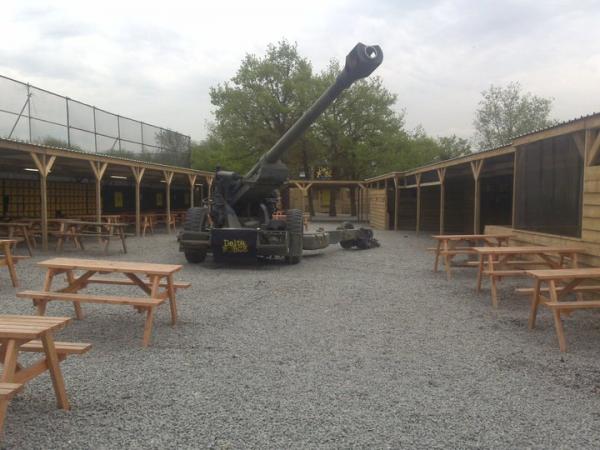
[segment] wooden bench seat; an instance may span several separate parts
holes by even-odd
[[[577,286],[572,289],[573,292],[593,292],[600,291],[600,285],[588,285],[586,286]],[[530,295],[534,292],[534,288],[519,288],[515,289],[516,293],[524,295]],[[540,288],[540,293],[549,293],[549,288]],[[565,288],[562,286],[557,286],[556,289],[559,293]]]
[[[0,382],[0,400],[10,400],[14,395],[22,390],[24,384],[14,383]]]
[[[449,250],[459,250],[457,251],[464,250],[471,250],[474,248],[472,247],[453,247]],[[435,247],[429,247],[428,246],[427,251],[432,251],[437,252],[439,248]],[[445,251],[440,249],[440,252]]]
[[[528,266],[535,265],[540,266],[544,264],[538,261],[527,261],[513,260],[511,261],[504,261],[503,264],[507,265],[518,266],[522,265],[523,266]],[[471,266],[476,266],[480,265],[478,261],[469,261],[465,264],[467,264]],[[484,260],[484,266],[488,266],[488,262]]]
[[[576,309],[589,309],[600,308],[600,298],[595,300],[570,301],[550,302],[545,302],[542,304],[552,310],[559,310],[565,312]]]
[[[80,343],[66,342],[54,341],[56,351],[59,355],[82,354],[87,353],[91,348],[91,344],[85,343]],[[33,340],[21,345],[20,348],[21,351],[30,352],[42,352],[44,351],[42,342],[39,340]]]
[[[31,258],[30,256],[26,255],[13,255],[11,254],[13,261],[16,263],[18,260]],[[0,252],[0,260],[2,257],[3,259],[5,255]]]
[[[0,382],[0,438],[3,433],[3,427],[5,419],[8,403],[15,395],[23,389],[23,384],[19,383]]]
[[[149,343],[152,327],[154,312],[157,307],[168,300],[168,295],[165,291],[159,298],[145,297],[136,297],[105,295],[93,295],[77,293],[54,292],[26,290],[16,293],[18,298],[32,299],[37,308],[38,315],[43,316],[46,311],[46,306],[49,301],[66,301],[73,302],[75,309],[76,316],[79,320],[83,318],[80,303],[92,303],[133,306],[140,313],[146,310],[146,318],[144,332],[143,345],[147,346]],[[174,314],[171,322],[174,324]]]
[[[161,298],[139,297],[116,296],[108,295],[93,295],[77,293],[67,293],[39,291],[27,290],[16,293],[17,297],[45,301],[64,301],[90,303],[115,304],[120,305],[128,305],[145,308],[158,306],[166,301],[166,297]]]
[[[135,286],[136,284],[132,281],[127,279],[121,278],[110,278],[92,277],[87,281],[99,284],[120,285],[130,285]],[[173,286],[177,289],[185,289],[191,287],[191,282],[174,282]],[[158,285],[161,287],[167,287],[167,282],[163,281]],[[150,287],[152,283],[150,281],[146,281],[143,283]]]
[[[518,276],[522,275],[523,276],[527,275],[526,270],[495,270],[491,271],[487,270],[484,270],[483,273],[484,275],[497,277],[512,276]]]

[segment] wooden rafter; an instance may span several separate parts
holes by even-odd
[[[585,132],[577,132],[571,135],[576,145],[577,149],[580,154],[581,158],[585,158]]]
[[[598,156],[600,152],[600,133],[596,130],[588,130],[588,133],[586,133],[586,143],[588,147],[587,152],[587,165],[594,165],[597,160]]]
[[[131,170],[133,174],[135,180],[137,184],[141,183],[141,181],[144,175],[146,169],[143,167],[131,167]]]
[[[470,164],[474,179],[477,180],[479,179],[484,162],[484,160],[483,159],[475,161],[471,161]]]
[[[168,186],[169,185],[173,182],[172,181],[174,176],[174,172],[172,171],[163,170],[164,178],[164,180]]]
[[[102,180],[108,166],[108,162],[95,161],[91,161],[90,159],[89,163],[95,176],[98,181]]]

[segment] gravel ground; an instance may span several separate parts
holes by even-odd
[[[151,348],[140,347],[144,318],[121,306],[85,305],[86,317],[63,330],[57,338],[94,344],[88,355],[70,357],[62,366],[72,411],[58,411],[48,375],[38,377],[10,403],[5,428],[6,448],[324,448],[473,447],[598,448],[600,444],[600,315],[577,312],[565,324],[570,353],[560,354],[549,313],[542,310],[536,331],[527,331],[528,299],[513,294],[514,282],[502,281],[499,310],[491,309],[488,289],[478,296],[474,293],[475,273],[470,269],[456,270],[453,281],[431,271],[433,256],[424,250],[433,243],[425,236],[390,232],[377,232],[383,247],[367,251],[345,251],[336,246],[305,258],[298,267],[272,262],[250,267],[224,268],[211,263],[184,266],[177,279],[191,281],[193,288],[179,292],[179,324],[174,328],[170,327],[168,306],[160,308],[155,323]],[[129,239],[129,255],[114,253],[109,258],[149,262],[184,263],[172,236],[160,235],[143,239]],[[34,313],[30,302],[16,299],[5,270],[0,271],[0,294],[4,313]],[[17,268],[24,288],[41,288],[44,272],[33,264],[49,254],[21,262]],[[48,308],[51,315],[72,315],[71,305],[55,303]],[[64,252],[75,257],[104,257],[93,248],[85,253]],[[125,293],[124,287],[97,286],[97,292]]]

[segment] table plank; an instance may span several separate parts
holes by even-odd
[[[563,247],[555,246],[557,247],[545,246],[513,246],[509,247],[473,247],[473,250],[480,254],[493,255],[522,254],[553,253],[582,253],[586,250],[581,247]]]
[[[148,263],[124,261],[104,260],[95,260],[72,258],[54,258],[37,263],[39,266],[49,268],[65,270],[89,270],[99,272],[112,272],[135,273],[154,275],[169,275],[182,269],[182,265],[164,264]]]
[[[514,236],[511,234],[474,234],[472,235],[432,235],[432,238],[439,240],[473,240],[494,239],[498,238],[503,239],[509,238]]]
[[[600,278],[600,268],[589,267],[591,268],[578,268],[556,269],[545,269],[527,270],[527,275],[535,278],[547,280],[551,279],[560,280],[564,278],[568,279],[591,278]]]

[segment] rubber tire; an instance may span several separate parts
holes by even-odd
[[[205,230],[208,213],[208,209],[204,207],[194,207],[187,210],[183,226],[183,231],[188,231],[197,232]],[[191,249],[184,249],[184,255],[187,261],[195,264],[203,262],[206,257],[207,251],[204,249],[189,248]]]
[[[297,264],[302,260],[303,244],[303,234],[304,230],[303,221],[303,214],[301,210],[295,209],[291,209],[286,212],[286,228],[288,232],[289,240],[289,252],[286,261],[290,264]]]
[[[350,249],[355,245],[355,241],[353,240],[348,240],[344,241],[340,241],[340,246],[344,249]]]
[[[208,209],[205,207],[192,207],[187,210],[186,215],[183,226],[183,231],[190,231],[197,232],[202,231],[206,228],[206,224],[208,213]]]
[[[205,250],[189,249],[188,250],[184,250],[184,254],[187,261],[194,264],[201,263],[205,260],[207,252]]]

